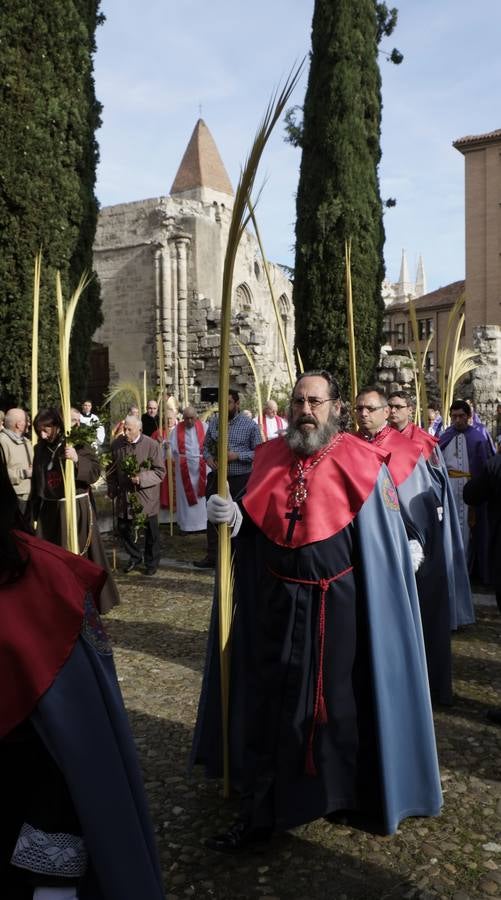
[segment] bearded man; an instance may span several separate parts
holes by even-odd
[[[386,455],[339,429],[341,406],[338,384],[326,371],[302,374],[293,389],[287,434],[258,447],[241,509],[233,500],[214,495],[208,502],[208,518],[229,524],[237,536],[236,602],[232,642],[230,762],[233,783],[243,792],[240,817],[229,830],[206,841],[210,848],[230,853],[269,836],[274,828],[287,829],[340,810],[354,810],[389,834],[408,815],[435,815],[442,804],[420,619],[411,558],[394,488],[385,465]],[[215,770],[218,739],[217,696],[215,690],[214,622],[211,634],[192,758]]]

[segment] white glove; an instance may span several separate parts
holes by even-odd
[[[224,498],[218,494],[214,494],[207,500],[207,516],[210,522],[215,525],[225,523],[232,527],[235,523],[237,517],[238,505],[232,500],[231,496]]]
[[[416,539],[412,539],[408,541],[409,545],[414,574],[417,572],[421,564],[424,560],[424,553],[421,544]]]

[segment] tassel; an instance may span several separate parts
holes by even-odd
[[[327,711],[325,701],[323,694],[322,694],[319,701],[319,707],[318,712],[316,718],[316,722],[319,724],[326,724],[328,720]]]

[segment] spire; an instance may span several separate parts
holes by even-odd
[[[427,287],[426,276],[423,262],[421,253],[420,254],[417,267],[415,289],[415,293],[416,297],[424,296],[427,292]]]
[[[407,260],[404,248],[402,251],[402,256],[399,280],[396,286],[396,298],[398,303],[409,299],[409,295],[414,296],[414,285],[410,282]]]
[[[209,202],[222,199],[220,194],[233,198],[233,189],[216,145],[212,136],[201,117],[196,124],[176,175],[170,191],[171,195],[182,195],[192,199]]]

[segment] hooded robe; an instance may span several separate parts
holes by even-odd
[[[433,700],[445,705],[450,705],[453,699],[452,680],[452,660],[450,630],[450,619],[447,570],[442,532],[442,524],[433,483],[421,451],[421,443],[409,441],[402,433],[387,425],[374,437],[373,444],[391,454],[388,467],[397,490],[402,517],[409,539],[416,539],[421,546],[424,557],[416,573],[416,579],[424,638],[431,695]]]
[[[237,598],[234,622],[230,695],[230,763],[233,782],[244,793],[246,810],[255,826],[290,828],[341,809],[357,810],[390,834],[407,815],[435,815],[441,807],[441,793],[418,602],[407,540],[398,509],[398,500],[381,453],[346,434],[338,434],[319,463],[307,474],[308,496],[296,516],[288,505],[291,470],[297,460],[282,437],[259,447],[243,501],[244,529],[237,539]],[[212,775],[220,771],[216,640],[212,627],[191,761],[205,763]],[[323,451],[307,460],[314,464]]]
[[[410,423],[400,433],[408,437],[420,447],[428,468],[442,514],[442,535],[447,573],[451,630],[456,630],[460,626],[474,623],[475,616],[464,546],[456,507],[446,466],[438,441],[417,425]]]
[[[3,834],[11,838],[14,868],[33,873],[34,883],[51,883],[50,874],[69,879],[87,858],[86,870],[79,883],[80,900],[164,900],[161,875],[138,759],[117,680],[110,645],[94,605],[106,575],[97,565],[47,542],[17,532],[17,544],[29,562],[22,576],[14,583],[0,586],[0,675],[3,687],[0,699],[0,750],[2,757],[2,776],[7,777],[0,820]],[[35,779],[24,809],[19,801],[31,773],[21,767],[28,740],[33,746],[33,758],[42,771],[52,776],[51,792]],[[44,823],[54,819],[53,801],[62,799],[65,819],[73,824],[70,835],[61,834],[62,827],[47,828]],[[37,807],[33,794],[40,790],[46,799],[46,808]],[[14,799],[7,816],[6,794]],[[12,770],[6,771],[5,761],[10,759]],[[43,746],[43,753],[37,751],[37,739]]]
[[[488,555],[489,538],[486,505],[482,504],[469,513],[463,498],[463,489],[469,478],[480,476],[488,459],[495,455],[490,443],[479,429],[469,425],[463,432],[451,425],[442,434],[439,441],[441,451],[444,455],[448,471],[452,481],[452,490],[461,527],[469,571],[477,576],[483,584],[490,584],[491,580],[490,562]],[[462,452],[463,441],[463,437],[468,460],[463,459]]]

